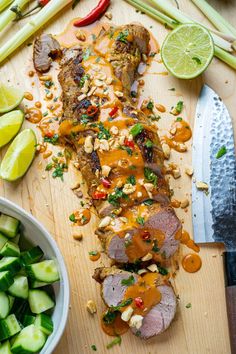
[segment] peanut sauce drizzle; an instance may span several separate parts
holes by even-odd
[[[174,132],[175,133],[170,136],[163,136],[161,139],[162,142],[164,142],[169,145],[169,147],[179,152],[183,152],[186,151],[186,147],[185,147],[184,143],[190,140],[192,136],[192,132],[189,123],[182,119],[183,120],[173,122],[170,129],[170,132]]]
[[[194,273],[198,271],[201,267],[202,266],[202,262],[200,256],[197,254],[189,254],[185,256],[182,261],[182,265],[185,271],[189,272],[190,273]]]

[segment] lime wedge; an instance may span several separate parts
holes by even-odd
[[[19,131],[22,125],[24,119],[24,115],[22,111],[20,110],[17,110],[7,113],[0,117],[0,148],[5,145],[14,138]]]
[[[37,143],[35,134],[32,129],[27,129],[18,134],[9,147],[2,161],[0,168],[0,177],[8,181],[14,181],[21,177],[25,174],[29,167],[32,162],[35,155],[36,147],[36,143]]]
[[[24,96],[24,91],[23,93],[20,89],[8,86],[5,85],[0,83],[0,113],[2,113],[9,112],[20,104]]]
[[[196,77],[206,70],[212,59],[214,54],[214,44],[211,36],[208,30],[199,25],[190,23],[188,24],[181,25],[168,34],[161,48],[161,54],[163,62],[167,69],[176,77],[184,79],[191,79]]]

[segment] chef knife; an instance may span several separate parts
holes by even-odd
[[[204,85],[201,91],[197,104],[194,128],[193,143],[193,159],[194,177],[192,185],[192,208],[194,235],[194,239],[196,243],[223,242],[227,251],[224,252],[225,274],[226,298],[230,337],[232,354],[236,354],[236,165],[235,150],[233,128],[231,118],[227,109],[220,97],[208,86]],[[196,182],[205,182],[208,186],[208,191],[201,191],[197,189]]]

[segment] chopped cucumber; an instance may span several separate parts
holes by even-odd
[[[13,277],[10,271],[4,271],[0,272],[0,291],[6,291],[13,283],[14,282]]]
[[[9,238],[13,238],[17,235],[20,224],[20,221],[10,216],[3,214],[1,214],[0,217],[0,232],[1,232]]]
[[[6,318],[10,311],[10,304],[8,295],[4,292],[0,292],[0,319],[2,319]]]
[[[12,354],[11,349],[11,347],[9,341],[5,341],[0,347],[0,354]]]
[[[13,354],[20,354],[25,353],[23,354],[37,353],[41,350],[44,345],[46,341],[46,335],[39,329],[33,325],[32,325],[25,327],[17,336],[13,344],[11,349]]]
[[[32,313],[39,314],[48,310],[54,307],[55,305],[54,301],[51,298],[45,291],[41,290],[29,290],[29,295],[28,299],[30,307]]]
[[[11,241],[17,244],[19,244],[20,236],[21,236],[19,232],[16,236],[17,237],[12,238]]]
[[[20,259],[16,257],[5,257],[0,260],[0,272],[6,270],[8,270],[12,272],[12,273],[16,273],[20,270],[21,266]]]
[[[11,311],[13,313],[14,313],[19,322],[23,323],[22,322],[25,314],[31,313],[29,306],[28,301],[19,298],[15,298],[15,299],[14,305]]]
[[[39,263],[31,264],[33,265],[26,266],[26,270],[29,276],[32,278],[42,282],[48,283],[52,283],[58,281],[60,278],[56,262],[53,260],[46,260]]]
[[[44,255],[43,251],[42,250],[39,246],[36,246],[29,250],[22,253],[21,255],[22,263],[25,265],[30,265],[30,264],[38,262]]]
[[[4,245],[5,245],[8,240],[1,232],[0,235],[0,251]]]
[[[14,277],[14,283],[9,287],[8,292],[13,296],[18,297],[23,299],[27,299],[28,297],[29,288],[28,285],[28,281],[27,277],[20,275],[18,275]]]
[[[36,317],[31,315],[25,315],[22,322],[23,326],[26,327],[30,325],[35,323],[35,321]]]
[[[14,304],[15,298],[13,296],[9,295],[8,295],[9,300],[9,304],[10,310],[10,312]]]
[[[7,339],[11,337],[21,331],[21,327],[15,315],[13,313],[6,318],[2,320],[0,320],[0,341]]]
[[[30,281],[30,288],[34,289],[37,288],[43,287],[48,285],[48,283],[38,281],[34,279],[29,279]]]
[[[37,328],[38,328],[44,333],[48,336],[49,335],[53,332],[53,322],[50,316],[49,316],[45,314],[41,313],[36,316],[35,323],[34,323]]]
[[[5,243],[5,244],[0,251],[0,253],[2,256],[11,257],[16,257],[20,256],[20,249],[18,245],[12,242],[9,241]]]

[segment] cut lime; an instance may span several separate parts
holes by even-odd
[[[17,110],[7,113],[0,117],[0,148],[5,145],[14,138],[19,131],[22,125],[24,119],[24,115],[22,111],[20,110]]]
[[[30,129],[26,129],[21,132],[13,141],[9,147],[2,161],[0,168],[0,177],[8,181],[14,181],[21,177],[25,174],[32,162],[35,155],[36,147],[36,142],[37,144],[35,133]]]
[[[24,96],[24,91],[23,93],[20,89],[4,85],[5,84],[0,83],[0,113],[2,113],[9,112],[20,104]]]
[[[208,30],[199,25],[190,23],[188,24],[181,25],[168,34],[161,48],[161,54],[163,62],[167,69],[176,77],[184,79],[191,79],[196,77],[206,70],[212,59],[214,54],[214,44],[211,36]]]

